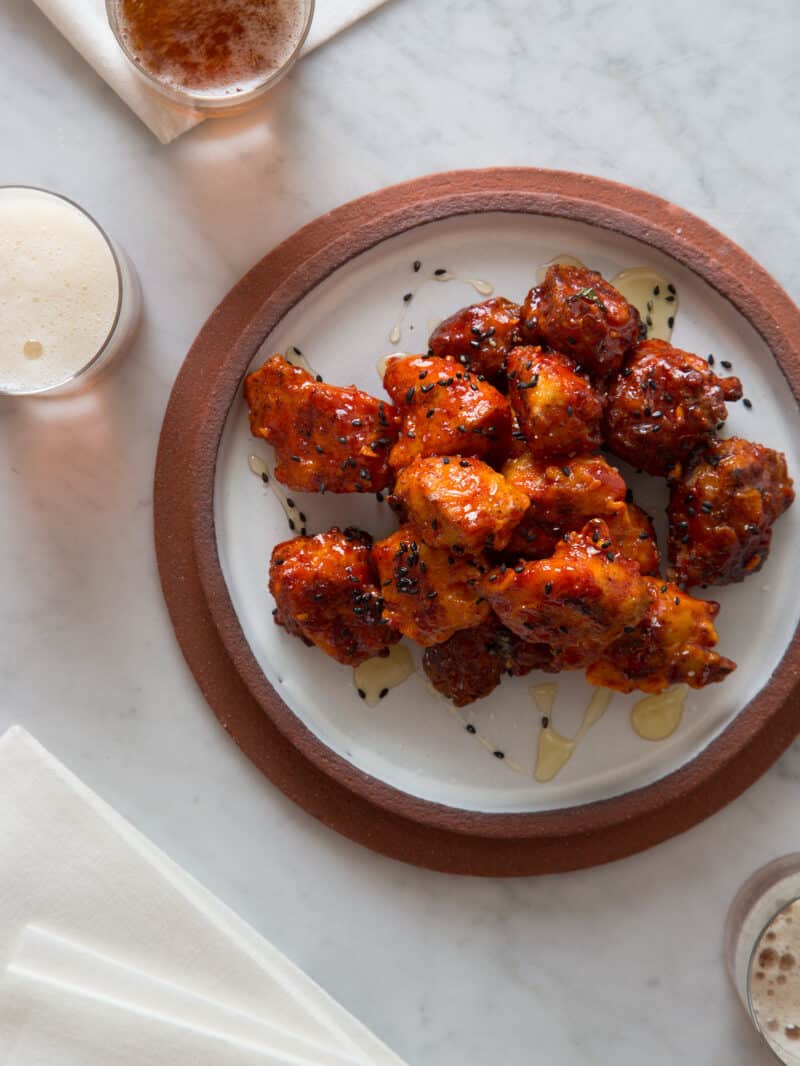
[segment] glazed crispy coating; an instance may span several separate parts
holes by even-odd
[[[250,411],[251,432],[274,445],[276,458],[275,477],[295,491],[347,493],[380,491],[391,483],[393,476],[388,464],[389,451],[397,439],[399,421],[392,406],[353,387],[344,388],[318,382],[306,371],[289,363],[278,354],[246,378],[244,392]]]
[[[314,645],[341,663],[353,666],[381,653],[400,638],[400,634],[392,631],[382,613],[383,603],[371,557],[371,536],[358,530],[333,528],[327,532],[313,536],[300,536],[279,544],[274,548],[271,559],[269,587],[277,605],[275,621],[289,632]]]
[[[655,475],[665,475],[676,462],[684,461],[694,448],[708,438],[727,417],[726,400],[738,400],[742,394],[741,384],[736,377],[718,378],[705,361],[662,340],[647,340],[637,345],[626,362],[623,370],[609,390],[604,420],[604,436],[610,450],[636,467]]]
[[[648,514],[634,503],[627,503],[619,510],[605,518],[614,549],[623,556],[636,562],[641,573],[645,575],[659,575],[660,553],[652,520]]]
[[[760,570],[769,552],[773,524],[794,500],[793,482],[788,473],[784,455],[765,446],[734,437],[726,440],[713,439],[689,461],[686,473],[676,468],[668,511],[669,523],[668,555],[676,581],[686,586],[740,582],[749,574]]]
[[[500,682],[503,675],[523,676],[537,669],[552,671],[552,654],[547,646],[523,641],[503,625],[493,613],[479,626],[457,632],[446,642],[427,648],[423,657],[423,667],[434,688],[460,708],[490,694]]]
[[[418,457],[399,474],[394,490],[394,498],[401,506],[418,537],[433,547],[452,549],[459,548],[471,555],[485,550],[505,548],[515,527],[530,505],[527,495],[507,482],[504,477],[479,459],[456,456]]]
[[[624,634],[604,651],[602,657],[587,669],[587,679],[590,683],[627,693],[637,689],[650,693],[659,693],[675,683],[685,683],[696,689],[724,680],[736,667],[735,663],[712,650],[718,639],[713,621],[720,609],[717,603],[694,598],[674,585],[655,578],[645,578],[650,602],[646,614],[632,632]]]
[[[580,531],[565,535],[551,558],[533,561],[516,567],[496,570],[485,577],[482,587],[493,608],[505,625],[522,638],[532,642],[549,644],[553,651],[554,665],[564,669],[586,666],[597,659],[605,648],[641,619],[648,607],[647,589],[635,563],[613,552],[607,525],[601,519],[593,519]]]
[[[505,459],[510,446],[511,418],[509,400],[479,376],[469,372],[457,360],[415,356],[390,359],[384,377],[384,386],[396,405],[402,420],[400,435],[390,454],[390,464],[394,470],[402,469],[418,456],[459,454],[484,458],[488,461]]]
[[[430,354],[437,357],[449,357],[455,359],[475,373],[484,375],[489,381],[496,383],[503,377],[506,357],[511,349],[520,342],[519,330],[521,309],[519,305],[503,297],[495,298],[463,308],[443,321],[432,333],[429,339]]]
[[[555,264],[549,268],[542,286],[531,289],[523,305],[521,323],[522,338],[528,343],[543,343],[550,348],[567,354],[589,373],[593,380],[601,381],[619,369],[625,355],[640,337],[640,318],[637,310],[597,272],[581,267]]]
[[[490,608],[478,587],[485,568],[482,560],[430,546],[419,540],[413,527],[407,524],[373,547],[373,556],[378,572],[381,592],[385,602],[384,613],[393,628],[425,647],[446,641],[458,630],[476,626],[486,618]]]
[[[602,401],[587,379],[576,372],[571,360],[556,352],[545,353],[539,347],[519,347],[510,352],[507,361],[510,400],[531,452],[536,458],[549,459],[584,454],[599,446],[602,438],[600,428],[603,406]]]
[[[588,519],[595,517],[608,517],[625,509],[626,485],[619,472],[600,456],[581,456],[558,464],[536,459],[528,452],[506,462],[502,472],[509,484],[523,491],[530,498],[531,506],[514,532],[508,549],[526,558],[541,558],[551,554],[563,533],[581,529]]]

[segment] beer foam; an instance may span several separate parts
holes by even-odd
[[[773,918],[759,940],[754,952],[749,979],[750,1002],[755,1020],[770,1045],[785,1063],[800,1064],[800,901],[795,901]]]
[[[35,392],[63,384],[88,364],[102,348],[115,323],[119,301],[119,277],[113,253],[106,238],[94,222],[76,206],[51,194],[36,189],[0,188],[0,390],[13,393]]]
[[[273,73],[284,66],[298,45],[306,25],[306,7],[300,0],[208,0],[200,5],[194,0],[118,0],[118,27],[125,45],[143,69],[170,87],[199,96],[233,95],[254,89]]]

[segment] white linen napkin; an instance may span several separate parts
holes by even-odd
[[[151,89],[132,67],[121,50],[108,24],[104,0],[35,0],[36,4],[60,32],[149,128],[162,143],[168,143],[204,120],[200,113],[181,108]],[[379,6],[387,0],[317,0],[315,15],[303,51],[303,56]]]
[[[156,848],[21,729],[15,726],[0,739],[0,967],[11,965],[24,945],[23,932],[31,923],[94,953],[217,1004],[217,1021],[227,1011],[224,1029],[232,1039],[252,1043],[252,1019],[289,1031],[298,1039],[372,1066],[403,1066],[397,1057],[285,957]],[[20,1039],[25,1013],[19,996],[0,991],[0,1063]],[[236,1029],[235,1014],[248,1014],[250,1021]],[[80,1040],[81,1027],[75,1026],[74,1040]]]

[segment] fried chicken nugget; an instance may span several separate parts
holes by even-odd
[[[694,598],[672,584],[650,577],[644,579],[650,600],[646,614],[631,632],[626,632],[605,650],[602,656],[586,670],[589,683],[627,693],[637,689],[649,693],[660,693],[674,683],[685,683],[696,689],[722,681],[736,668],[736,664],[712,650],[718,639],[713,621],[720,609],[717,603]]]
[[[474,627],[485,619],[489,611],[489,605],[479,589],[480,579],[486,568],[483,560],[429,546],[420,540],[412,526],[406,525],[373,547],[373,556],[378,572],[384,604],[384,613],[393,628],[425,647],[446,641],[458,630]]]
[[[339,662],[354,666],[383,652],[400,638],[400,633],[393,632],[383,614],[383,601],[377,583],[377,574],[371,558],[371,537],[366,533],[353,529],[340,530],[334,527],[328,531],[314,536],[300,536],[276,545],[271,556],[269,588],[276,602],[275,621],[308,644],[313,644]]]
[[[587,666],[598,658],[604,649],[629,628],[635,627],[646,611],[649,603],[647,588],[636,564],[614,552],[607,525],[601,519],[592,519],[581,531],[566,534],[551,558],[533,561],[510,568],[502,567],[485,576],[482,587],[493,609],[505,625],[523,639],[552,647],[554,665],[566,669]]]
[[[456,547],[472,554],[488,549],[504,549],[530,502],[527,495],[507,482],[504,477],[479,459],[457,456],[418,457],[399,474],[394,490],[392,502],[400,505],[419,537],[431,546],[450,549]]]
[[[403,423],[398,441],[391,450],[389,461],[395,471],[402,469],[418,456],[457,454],[501,461],[507,456],[511,441],[511,413],[508,399],[486,382],[481,375],[474,375],[454,359],[407,356],[389,360],[384,377],[384,386],[398,408]]]
[[[275,477],[295,491],[343,493],[380,491],[392,483],[393,475],[388,462],[390,449],[397,439],[399,421],[392,406],[353,387],[344,388],[318,382],[310,373],[277,355],[266,361],[261,368],[246,377],[244,391],[250,411],[251,433],[274,445],[276,457]]]

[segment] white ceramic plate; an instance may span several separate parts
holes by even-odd
[[[264,674],[290,708],[326,746],[368,774],[416,797],[481,812],[537,812],[615,796],[665,776],[697,755],[765,684],[785,650],[800,619],[800,601],[790,580],[800,525],[800,507],[791,508],[776,526],[771,555],[763,570],[742,584],[699,593],[720,601],[718,650],[740,665],[726,682],[689,695],[682,724],[669,739],[655,743],[639,738],[630,726],[630,709],[640,696],[615,694],[609,709],[555,780],[541,785],[533,776],[540,717],[529,690],[536,682],[558,681],[554,726],[565,735],[575,733],[593,690],[580,672],[507,679],[490,696],[459,712],[430,688],[421,669],[373,709],[357,697],[351,671],[290,636],[272,621],[273,602],[267,591],[268,560],[274,544],[291,536],[281,504],[247,467],[250,454],[272,459],[270,447],[250,436],[245,401],[235,401],[229,413],[218,456],[214,500],[218,552],[225,580],[243,632]],[[730,361],[754,407],[732,404],[725,435],[741,435],[785,452],[791,473],[800,470],[800,416],[788,385],[767,347],[746,320],[701,279],[668,257],[632,239],[582,223],[533,215],[490,213],[437,221],[383,242],[339,268],[289,312],[264,343],[251,369],[273,354],[297,345],[327,382],[358,387],[382,396],[375,361],[391,351],[425,352],[431,325],[464,305],[483,299],[466,280],[433,281],[433,270],[444,267],[462,279],[487,279],[498,293],[520,301],[534,282],[537,267],[561,253],[573,254],[609,278],[628,266],[651,266],[675,284],[681,300],[672,342],[684,349]],[[396,527],[390,512],[373,497],[292,494],[313,533],[335,524],[361,526],[379,537]],[[639,503],[654,515],[664,548],[666,491],[663,481],[637,474],[619,464]],[[500,761],[464,727],[467,721],[508,758]],[[391,344],[389,337],[400,322],[401,340]],[[415,296],[407,308],[401,297],[410,291]]]

